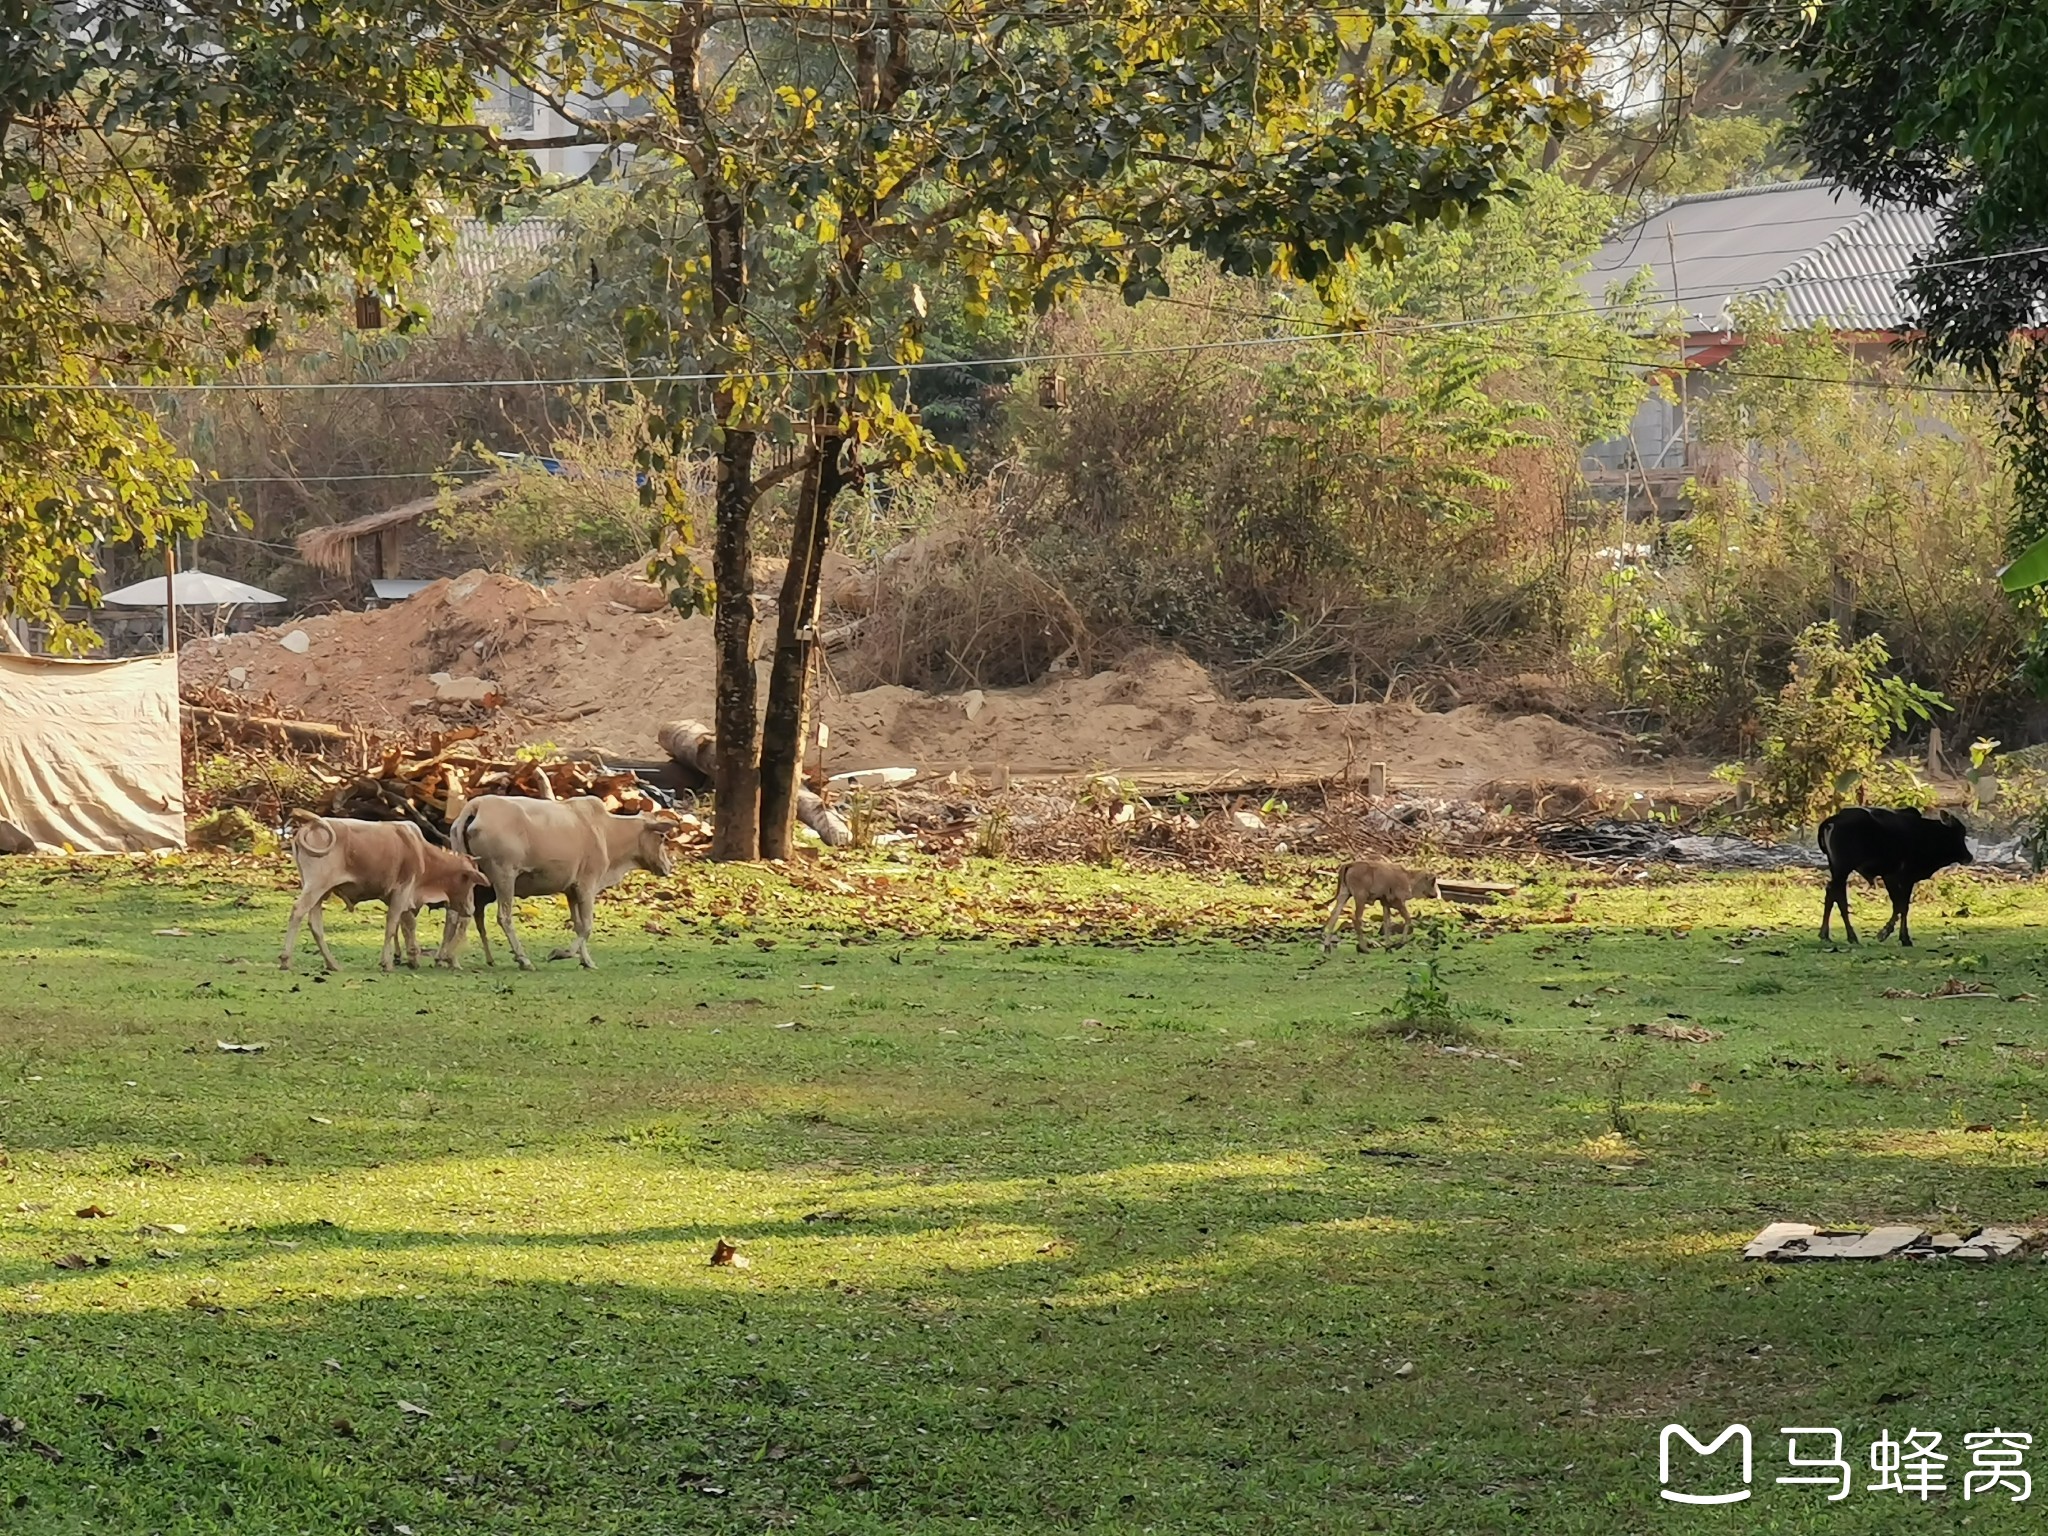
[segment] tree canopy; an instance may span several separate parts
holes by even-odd
[[[203,0],[174,7],[127,6],[96,0],[34,0],[0,8],[0,612],[52,623],[59,643],[81,637],[61,620],[64,607],[95,601],[103,548],[131,540],[147,545],[201,528],[205,510],[191,498],[195,469],[167,440],[136,386],[175,383],[268,344],[281,306],[320,307],[353,284],[393,298],[446,237],[448,213],[465,204],[491,214],[532,171],[472,121],[483,86],[449,28],[394,0],[329,5]]]
[[[2048,10],[2029,0],[1827,0],[1808,7],[1746,7],[1752,47],[1798,70],[1805,81],[1794,97],[1795,138],[1817,171],[1874,200],[1931,210],[1940,218],[1940,240],[1917,260],[1907,284],[1925,362],[1958,366],[2007,388],[2008,431],[2022,516],[2015,525],[2015,541],[2023,545],[2048,535],[2048,350],[2039,329],[2048,301],[2048,98],[2040,86],[2048,65]]]

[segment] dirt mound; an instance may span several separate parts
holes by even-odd
[[[378,612],[333,614],[193,645],[182,658],[188,680],[225,687],[320,717],[385,730],[424,719],[488,716],[499,728],[628,761],[660,759],[655,733],[662,721],[712,713],[714,652],[710,620],[675,614],[650,585],[626,571],[544,590],[507,576],[474,571]],[[1177,654],[1149,651],[1090,677],[1056,676],[1022,689],[937,695],[891,686],[825,696],[830,770],[893,765],[991,775],[1064,774],[1099,769],[1157,778],[1240,775],[1272,781],[1340,773],[1379,759],[1401,783],[1467,787],[1502,778],[1600,776],[1624,761],[1610,740],[1542,715],[1504,718],[1476,705],[1437,715],[1395,705],[1336,706],[1304,699],[1224,700],[1202,668]]]

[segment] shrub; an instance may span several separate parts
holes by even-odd
[[[532,459],[510,465],[511,487],[493,500],[462,503],[446,500],[427,522],[442,538],[477,549],[491,566],[533,579],[589,575],[612,571],[655,552],[665,523],[661,508],[643,505],[635,464],[645,441],[646,413],[644,405],[587,401],[581,423],[552,442],[551,455],[561,474]],[[479,446],[478,457],[491,457]]]
[[[1914,719],[1927,720],[1935,709],[1948,707],[1940,695],[1885,672],[1891,658],[1884,639],[1876,634],[1845,645],[1831,622],[1808,627],[1795,643],[1790,678],[1774,698],[1761,702],[1762,749],[1758,760],[1735,775],[1752,787],[1752,815],[1772,826],[1810,826],[1836,808],[1851,785],[1876,769],[1882,749]]]
[[[1880,633],[1902,678],[1944,692],[1958,731],[1999,733],[2021,727],[2029,708],[2021,655],[2028,623],[1996,581],[2013,513],[2011,482],[1999,449],[1997,408],[1977,396],[1911,389],[1886,365],[1870,365],[1826,331],[1786,332],[1769,312],[1751,309],[1738,326],[1750,340],[1741,372],[1700,385],[1691,408],[1701,469],[1688,491],[1693,514],[1658,531],[1648,551],[1632,550],[1627,568],[1615,570],[1613,549],[1646,539],[1641,525],[1613,524],[1593,531],[1586,544],[1609,554],[1574,561],[1569,597],[1578,675],[1624,707],[1652,715],[1688,744],[1726,746],[1754,730],[1756,698],[1777,689],[1786,676],[1795,639],[1813,623],[1834,618],[1848,633]]]
[[[188,765],[185,776],[188,815],[198,821],[216,810],[243,810],[265,826],[279,826],[293,809],[316,810],[325,800],[329,787],[300,762],[292,758],[256,753],[217,753]]]

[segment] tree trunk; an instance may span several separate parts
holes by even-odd
[[[713,571],[715,586],[714,633],[716,649],[715,717],[716,742],[715,815],[711,858],[716,861],[749,861],[757,857],[759,842],[759,772],[757,754],[757,691],[753,652],[755,616],[752,599],[750,525],[754,496],[752,467],[755,434],[729,430],[719,450]]]
[[[846,438],[834,433],[819,440],[816,458],[803,477],[792,533],[791,553],[779,600],[776,641],[761,745],[760,768],[760,846],[764,858],[787,858],[792,840],[811,701],[812,664],[819,642],[817,632],[823,560],[829,537],[831,507],[846,480],[839,461]]]
[[[1857,602],[1857,588],[1853,572],[1844,556],[1838,554],[1833,557],[1830,588],[1830,617],[1843,644],[1851,644],[1855,639],[1855,621]]]

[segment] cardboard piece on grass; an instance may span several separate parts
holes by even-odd
[[[1930,1234],[1923,1228],[1902,1225],[1882,1226],[1866,1231],[1819,1229],[1807,1224],[1783,1222],[1769,1225],[1743,1248],[1743,1259],[1788,1262],[1898,1258],[1921,1260],[1955,1259],[1978,1262],[2011,1257],[2037,1245],[2043,1235],[2038,1229],[1989,1227],[1974,1230],[1967,1238],[1952,1232]]]

